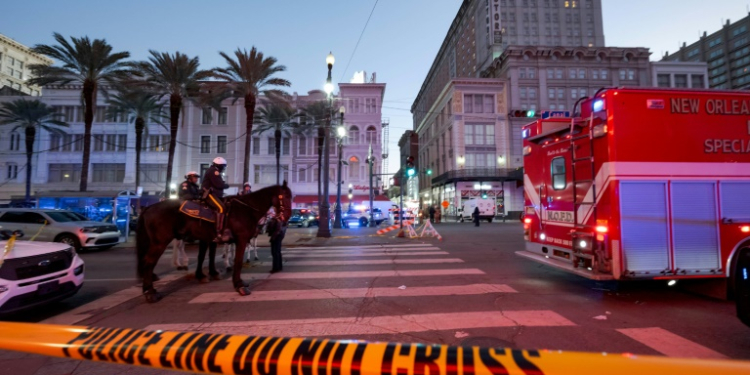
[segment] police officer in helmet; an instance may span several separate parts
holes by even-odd
[[[194,171],[189,171],[185,176],[185,181],[182,182],[180,187],[179,196],[180,200],[196,200],[200,199],[201,195],[200,191],[200,187],[197,183],[199,178],[199,173]]]
[[[222,243],[230,241],[231,237],[231,233],[229,229],[224,227],[225,215],[226,209],[222,201],[225,189],[230,187],[222,178],[222,172],[226,169],[227,161],[221,157],[216,157],[213,161],[212,165],[206,171],[202,181],[202,187],[205,195],[205,202],[217,212],[217,217],[216,226],[217,236],[214,242]]]

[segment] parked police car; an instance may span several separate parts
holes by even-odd
[[[63,243],[20,241],[11,240],[11,231],[0,230],[0,314],[4,315],[28,309],[67,298],[77,293],[83,284],[84,276],[84,263],[71,245]],[[24,234],[19,232],[19,237]]]

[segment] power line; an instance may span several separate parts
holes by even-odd
[[[358,47],[372,16],[377,5],[379,0],[376,0],[370,13],[361,33],[353,50],[349,60],[345,68],[341,78],[339,81],[340,83],[344,81],[343,80]]]

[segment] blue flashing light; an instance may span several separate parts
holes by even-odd
[[[604,108],[604,101],[600,99],[594,101],[592,107],[594,112],[598,112],[603,110]]]

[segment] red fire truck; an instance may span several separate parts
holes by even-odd
[[[744,252],[750,260],[750,93],[734,91],[621,88],[600,90],[594,97],[580,100],[580,114],[563,118],[544,118],[523,127],[525,211],[524,223],[526,246],[518,255],[597,280],[717,278],[747,279],[747,271],[738,260]]]

